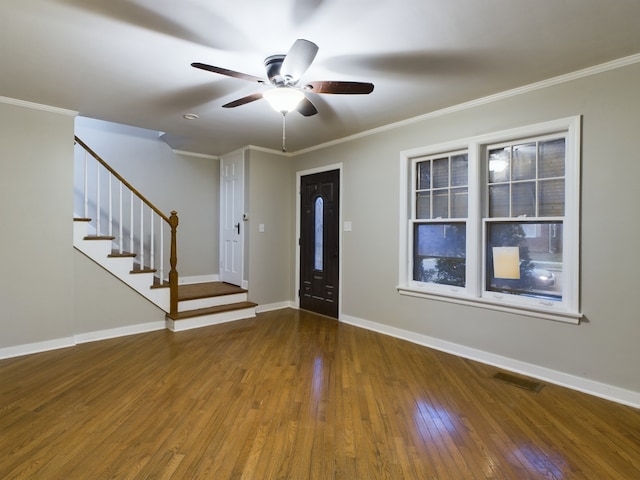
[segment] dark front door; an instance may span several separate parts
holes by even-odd
[[[339,169],[301,177],[300,262],[300,308],[336,318],[338,317],[339,247]]]

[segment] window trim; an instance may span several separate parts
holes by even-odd
[[[400,250],[397,292],[404,295],[442,301],[569,323],[578,324],[581,318],[579,298],[580,218],[581,115],[549,121],[407,150],[400,151],[400,191],[399,240]],[[565,213],[562,218],[564,231],[569,233],[563,237],[563,276],[573,281],[565,283],[562,301],[534,301],[514,295],[502,295],[486,291],[482,274],[485,259],[484,244],[485,215],[483,211],[485,188],[482,166],[484,153],[488,145],[547,135],[561,132],[566,135],[565,152]],[[467,253],[467,284],[465,288],[426,284],[411,281],[413,247],[412,186],[416,158],[467,150],[469,163],[468,182]]]

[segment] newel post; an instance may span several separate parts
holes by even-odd
[[[176,233],[179,222],[176,210],[172,211],[170,217],[171,236],[170,259],[169,284],[170,292],[170,313],[174,314],[178,312],[178,272],[176,268],[177,262],[177,252]]]

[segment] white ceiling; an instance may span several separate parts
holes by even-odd
[[[192,68],[191,62],[206,63],[262,77],[264,57],[287,51],[297,37],[308,39],[319,45],[318,56],[302,80],[347,80],[373,82],[376,89],[369,95],[309,95],[320,113],[308,118],[293,112],[287,116],[287,150],[294,151],[398,121],[640,52],[640,0],[147,0],[2,0],[0,15],[0,96],[78,111],[79,115],[166,132],[177,149],[219,155],[249,144],[279,150],[282,131],[281,117],[262,100],[231,109],[220,108],[225,103],[266,88],[261,85]],[[200,119],[191,121],[183,119],[185,113],[196,113]]]

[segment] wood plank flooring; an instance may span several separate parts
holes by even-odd
[[[178,333],[161,331],[80,345],[72,348],[0,361],[0,479],[26,479],[395,479],[640,479],[640,411],[549,384],[536,394],[492,377],[497,369],[304,312],[287,309],[260,314],[255,318]]]

